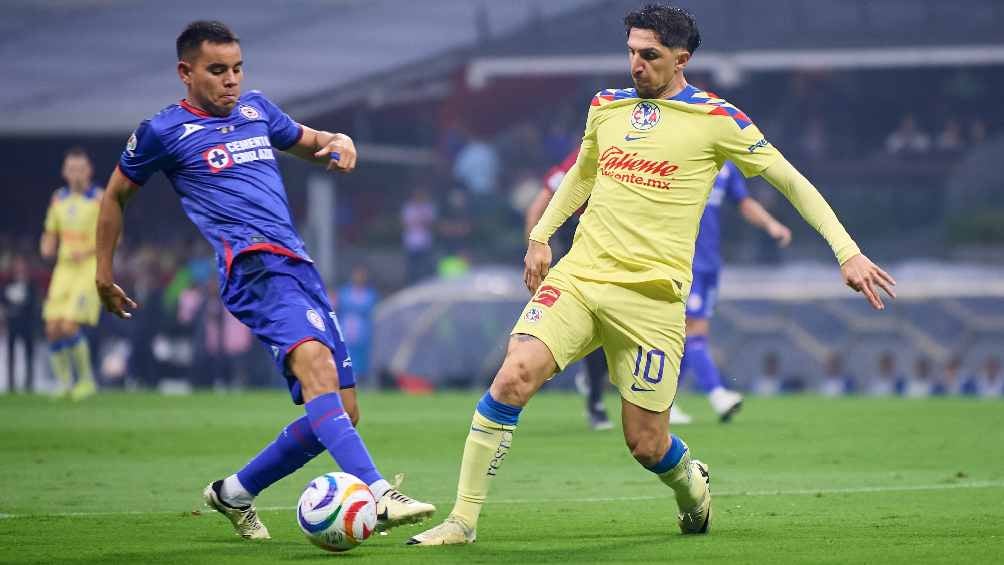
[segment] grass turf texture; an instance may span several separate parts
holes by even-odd
[[[717,425],[702,398],[685,396],[680,404],[700,418],[697,424],[675,429],[711,467],[716,515],[711,536],[683,537],[677,531],[672,493],[630,458],[619,432],[591,432],[585,428],[581,398],[558,394],[539,395],[524,413],[511,452],[492,488],[474,546],[437,548],[404,547],[407,537],[444,517],[452,505],[462,447],[477,394],[408,397],[363,391],[361,432],[383,473],[407,472],[404,492],[439,505],[434,521],[376,536],[348,554],[329,555],[308,544],[298,529],[292,508],[307,481],[336,467],[326,454],[263,493],[256,504],[274,539],[252,543],[235,537],[225,519],[201,507],[200,491],[207,482],[236,470],[301,411],[278,393],[178,397],[108,394],[77,405],[33,397],[0,397],[0,562],[203,563],[301,563],[343,560],[356,563],[641,562],[987,563],[1004,561],[1004,403],[961,400],[826,400],[814,397],[751,399],[733,425]]]

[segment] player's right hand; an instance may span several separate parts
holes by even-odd
[[[133,316],[126,308],[133,309],[138,308],[138,304],[125,294],[121,287],[112,282],[104,283],[98,281],[97,286],[98,294],[103,305],[107,311],[123,319],[128,319]]]
[[[530,240],[525,258],[524,282],[529,292],[533,295],[548,273],[552,258],[552,253],[549,245],[532,240]]]
[[[865,295],[872,307],[877,310],[883,310],[885,306],[877,290],[881,289],[893,299],[897,297],[893,288],[897,283],[889,274],[869,260],[865,255],[859,253],[848,260],[840,267],[845,284],[854,290]]]

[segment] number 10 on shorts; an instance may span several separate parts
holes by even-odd
[[[654,384],[658,384],[663,378],[663,373],[666,359],[665,352],[655,349],[644,352],[643,346],[638,345],[633,374],[636,378],[640,374],[645,381]],[[654,372],[655,359],[657,359],[658,365],[658,369],[654,377],[652,374]],[[643,354],[645,359],[643,374],[641,370]]]

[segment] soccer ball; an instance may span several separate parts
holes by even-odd
[[[366,540],[373,533],[377,520],[376,502],[368,486],[355,476],[347,473],[335,472],[316,477],[306,488],[299,499],[297,511],[298,524],[308,540],[319,547],[332,552],[341,552],[350,550]]]

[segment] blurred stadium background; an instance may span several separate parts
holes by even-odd
[[[360,148],[360,167],[350,176],[330,176],[288,157],[282,163],[293,213],[330,288],[358,365],[361,386],[429,391],[451,387],[482,388],[498,365],[508,331],[527,297],[519,279],[524,249],[523,212],[541,186],[543,174],[577,144],[589,98],[600,88],[629,86],[619,15],[639,4],[633,0],[391,1],[283,1],[281,10],[260,10],[238,1],[153,3],[118,0],[6,0],[0,7],[0,148],[5,204],[0,210],[0,272],[6,324],[29,324],[34,339],[0,348],[0,392],[33,378],[36,392],[52,391],[39,308],[52,268],[37,255],[42,223],[66,148],[80,144],[92,155],[99,184],[110,173],[131,130],[150,113],[184,96],[174,70],[174,37],[191,18],[220,18],[240,35],[246,63],[245,89],[262,89],[299,122],[352,135]],[[862,247],[898,279],[901,298],[880,314],[842,287],[830,251],[781,196],[760,181],[752,181],[753,194],[795,231],[794,245],[782,251],[727,209],[724,224],[725,277],[713,330],[714,352],[735,388],[766,394],[826,390],[827,377],[854,384],[847,391],[928,395],[936,392],[1004,395],[1000,358],[1004,343],[1004,194],[1000,163],[1004,150],[1004,6],[994,0],[789,0],[751,3],[734,0],[678,1],[697,16],[704,40],[687,77],[742,107],[781,150],[819,187]],[[102,387],[182,392],[197,388],[282,387],[262,347],[218,303],[212,253],[184,215],[166,179],[158,175],[129,206],[118,277],[143,306],[129,323],[105,315],[91,337]],[[574,379],[563,377],[549,386],[571,387]]]

